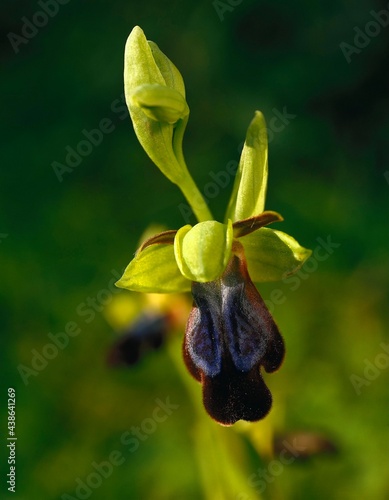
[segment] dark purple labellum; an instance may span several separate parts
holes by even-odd
[[[260,371],[262,365],[268,373],[278,369],[282,362],[285,350],[283,340],[271,315],[248,274],[243,252],[239,251],[239,255],[233,255],[222,277],[216,281],[205,283],[192,282],[192,291],[194,305],[188,320],[184,343],[184,359],[191,374],[203,384],[203,399],[204,405],[210,416],[223,425],[230,425],[241,419],[251,421],[255,421],[264,417],[270,409],[272,401],[271,393],[263,381]]]

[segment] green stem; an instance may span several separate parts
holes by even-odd
[[[168,352],[185,387],[194,407],[196,419],[193,430],[193,442],[197,461],[200,472],[205,500],[223,500],[230,498],[257,500],[261,500],[261,496],[248,486],[247,476],[241,468],[241,463],[236,460],[234,452],[240,458],[242,452],[240,439],[233,429],[226,429],[213,422],[207,414],[201,404],[201,394],[199,386],[189,375],[183,363],[181,352],[181,340],[174,338],[168,344]]]
[[[182,192],[187,200],[195,215],[198,221],[201,222],[214,219],[203,197],[189,173],[184,182],[181,182],[179,186]]]
[[[175,127],[173,135],[173,150],[178,162],[186,168],[185,159],[184,159],[182,146],[184,133],[189,119],[189,113],[186,117],[178,121]]]
[[[178,122],[174,131],[173,138],[173,150],[178,162],[186,172],[185,179],[180,182],[179,186],[192,209],[198,221],[201,222],[209,220],[213,220],[213,217],[204,198],[190,174],[185,161],[182,148],[183,135],[185,131],[189,116],[188,114],[186,117]]]

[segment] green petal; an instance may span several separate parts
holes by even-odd
[[[248,265],[248,268],[251,279],[255,282],[278,281],[298,271],[311,254],[311,251],[303,247],[292,237],[283,232],[266,228],[262,228],[257,231],[239,238],[239,242],[243,245]]]
[[[115,285],[121,288],[141,292],[159,293],[186,292],[191,290],[191,284],[179,271],[175,258],[173,245],[157,244],[146,247],[144,250],[137,254],[127,267],[122,277]]]
[[[265,211],[258,215],[250,218],[237,221],[233,225],[233,230],[234,238],[239,238],[255,231],[262,227],[274,222],[278,222],[284,220],[282,216],[278,213],[273,211]]]
[[[155,234],[145,239],[136,253],[137,254],[139,253],[149,246],[157,244],[163,244],[167,245],[168,244],[173,245],[175,236],[178,230],[167,230],[162,232]]]
[[[131,105],[140,107],[146,116],[156,121],[166,122],[172,125],[189,114],[189,108],[184,98],[177,90],[156,84],[144,84],[135,89],[130,96]]]
[[[230,218],[233,222],[260,214],[264,209],[267,184],[268,170],[268,146],[266,126],[263,114],[256,110],[255,115],[248,128],[244,145],[242,152],[228,209],[226,218]]]
[[[215,280],[222,275],[230,258],[233,236],[232,225],[230,220],[227,225],[214,221],[205,221],[194,226],[193,228],[189,225],[183,227],[178,231],[175,239],[174,248],[176,258],[178,266],[182,274],[189,280],[200,282],[207,282]]]

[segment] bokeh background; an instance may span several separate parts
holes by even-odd
[[[7,493],[5,440],[1,450],[1,497],[22,500],[76,498],[113,499],[334,499],[389,498],[388,356],[381,344],[388,345],[388,223],[389,167],[388,157],[389,5],[381,1],[279,2],[243,0],[239,2],[75,1],[56,5],[59,11],[23,43],[10,41],[10,32],[22,37],[22,28],[43,8],[39,3],[14,0],[1,4],[2,115],[0,247],[1,273],[1,432],[6,434],[7,387],[15,387],[17,402],[17,493]],[[245,132],[256,108],[262,110],[268,121],[285,110],[291,117],[272,134],[269,146],[269,184],[266,208],[279,211],[286,220],[278,227],[312,250],[328,239],[337,244],[323,261],[312,261],[296,281],[259,286],[285,338],[288,353],[281,371],[267,378],[275,399],[271,415],[262,422],[222,429],[203,415],[200,389],[173,360],[181,331],[168,346],[151,353],[132,369],[111,369],[106,364],[107,353],[118,334],[113,317],[138,297],[104,291],[131,259],[144,229],[151,223],[177,229],[185,223],[180,207],[182,195],[153,165],[138,144],[123,104],[123,51],[126,38],[136,24],[176,63],[185,79],[191,115],[184,142],[187,162],[201,190],[232,160],[237,160]],[[112,121],[111,131],[60,181],[51,163],[65,163],[66,147],[77,148],[85,130],[96,129],[106,117]],[[132,452],[120,442],[123,434],[152,416],[156,398],[167,399],[180,406]],[[30,368],[35,349],[39,354],[50,341],[48,333],[61,333],[72,320],[81,330],[46,366],[22,382],[20,364]],[[282,465],[274,441],[293,438],[294,433],[309,433],[328,443],[305,455],[300,451],[292,462]],[[76,495],[77,479],[85,482],[94,470],[92,463],[106,461],[115,449],[126,459],[95,487]],[[233,180],[208,202],[218,218],[222,218]],[[274,305],[270,297],[276,288],[284,298]],[[381,13],[382,25],[374,24],[373,10]],[[267,471],[267,480],[253,484],[260,476],[258,470]]]

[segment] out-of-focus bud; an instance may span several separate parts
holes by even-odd
[[[153,313],[143,313],[138,317],[136,322],[131,325],[119,338],[111,348],[108,354],[108,364],[112,366],[134,365],[146,354],[150,351],[157,349],[162,346],[165,337],[170,327],[170,321],[168,315]]]

